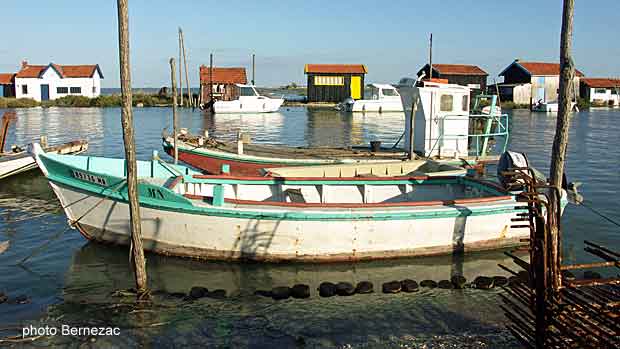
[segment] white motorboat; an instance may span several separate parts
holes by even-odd
[[[216,113],[266,113],[279,111],[278,110],[285,100],[281,98],[271,98],[262,96],[258,93],[253,85],[236,84],[238,91],[238,99],[230,101],[217,101],[213,103],[213,111]]]
[[[344,111],[351,112],[402,112],[403,108],[400,95],[394,86],[387,84],[376,84],[374,83],[369,85],[371,92],[371,99],[355,100],[351,98],[346,99],[344,102],[339,104],[337,108]]]

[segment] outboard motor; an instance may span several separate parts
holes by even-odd
[[[355,101],[353,98],[349,97],[342,101],[342,102],[337,104],[336,109],[340,111],[345,111],[349,112],[353,110],[353,105]]]
[[[522,168],[529,167],[529,163],[525,154],[520,152],[506,151],[500,157],[499,161],[497,165],[497,175],[501,184],[504,188],[508,189],[509,185],[511,190],[518,190],[522,189],[522,186],[515,186],[515,183],[522,183],[523,185],[523,180],[519,179],[515,180],[512,176],[506,174],[505,172],[512,168]]]

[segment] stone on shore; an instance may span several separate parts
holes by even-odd
[[[489,277],[482,276],[478,276],[474,281],[476,288],[481,289],[490,289],[494,287],[494,279]]]
[[[451,277],[451,281],[455,289],[461,289],[465,288],[466,282],[467,284],[467,280],[464,276],[460,275],[454,275]]]
[[[356,285],[355,292],[359,294],[367,294],[372,293],[374,292],[372,283],[368,281],[361,281]]]
[[[433,280],[424,280],[420,282],[420,286],[423,287],[431,288],[435,288],[439,285],[436,284],[438,283]]]
[[[336,284],[336,293],[340,296],[350,296],[354,294],[355,290],[354,286],[350,283],[346,282],[340,282]]]
[[[418,283],[414,280],[408,279],[406,279],[401,281],[401,290],[404,292],[408,293],[415,292],[419,291],[419,287]]]
[[[391,282],[387,282],[382,285],[382,292],[387,294],[388,293],[392,294],[400,292],[402,287],[401,288],[401,283],[398,281],[389,281]]]
[[[319,295],[322,297],[331,297],[335,295],[336,293],[336,285],[330,282],[324,282],[319,285]]]
[[[291,289],[291,294],[293,298],[303,299],[305,298],[309,298],[310,296],[310,289],[308,285],[302,284],[295,284]]]
[[[274,300],[282,300],[287,299],[291,296],[291,291],[289,287],[283,286],[281,287],[276,287],[272,288],[271,295]]]
[[[192,287],[189,293],[189,298],[193,299],[197,299],[202,298],[208,295],[209,292],[207,288],[198,286],[194,286],[196,287]]]

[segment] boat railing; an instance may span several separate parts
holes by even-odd
[[[436,119],[442,124],[439,126],[440,133],[428,154],[433,153],[437,147],[441,146],[445,140],[453,140],[465,137],[468,137],[468,155],[478,157],[485,157],[488,153],[488,141],[492,138],[503,137],[504,140],[501,151],[502,153],[506,151],[509,138],[509,119],[508,114],[498,114],[493,113],[489,114],[470,114],[469,118],[470,132],[474,124],[473,131],[466,134],[445,134],[444,131],[445,130],[444,123],[451,120],[463,120],[463,115],[446,115]],[[475,132],[478,124],[485,129],[481,132]]]

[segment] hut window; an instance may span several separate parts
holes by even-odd
[[[344,85],[344,77],[342,76],[315,76],[314,79],[314,84],[317,85],[336,86],[340,86]]]
[[[606,89],[602,88],[597,88],[595,91],[595,93],[600,94],[604,94],[606,93]]]
[[[28,86],[26,85],[22,85],[22,94],[26,95],[27,93],[28,95]]]
[[[469,96],[465,95],[463,95],[462,98],[462,110],[464,111],[468,111],[469,105]]]
[[[68,92],[68,87],[57,87],[57,94],[67,94]]]
[[[616,89],[612,89],[611,92],[612,95],[617,95],[618,94],[618,90]]]
[[[80,94],[81,92],[81,87],[70,87],[70,93],[75,94]]]
[[[453,96],[444,94],[445,95],[441,95],[440,102],[440,111],[446,111],[448,112],[453,110]]]

